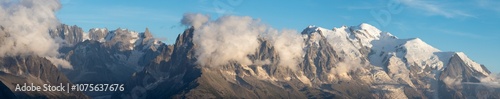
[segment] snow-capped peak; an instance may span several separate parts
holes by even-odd
[[[384,32],[382,32],[378,29],[371,25],[364,23],[357,26],[350,26],[352,27],[343,26],[338,28],[336,27],[332,29],[327,29],[320,27],[319,27],[312,25],[308,26],[307,28],[303,30],[302,34],[308,37],[313,38],[311,42],[317,42],[318,38],[322,38],[323,37],[327,39],[332,44],[330,45],[339,46],[350,46],[354,45],[354,47],[352,48],[345,48],[339,49],[347,52],[351,52],[359,49],[363,47],[366,47],[371,48],[373,44],[371,44],[373,40],[379,40],[383,35],[384,37],[382,38],[393,39],[397,38],[388,33]],[[317,35],[319,34],[320,36]]]
[[[83,37],[82,42],[86,40],[90,40],[89,33],[84,33],[86,32],[82,33],[82,37],[83,35],[82,39]]]
[[[105,37],[108,33],[108,32],[107,28],[92,28],[91,30],[90,28],[88,35],[89,35],[89,39],[92,40],[96,40],[100,42],[105,42],[105,40],[106,42]]]
[[[441,51],[429,45],[418,38],[414,38],[412,39],[408,39],[404,45],[403,45],[406,50],[405,49],[406,53],[405,58],[407,58],[411,64],[416,64],[420,66],[429,66],[434,68],[441,69],[445,66],[446,61],[444,61],[440,60],[438,55],[434,54],[437,52],[439,52]]]
[[[376,32],[381,32],[379,29],[367,23],[361,23],[361,24],[357,26],[361,29],[370,30],[374,30]]]
[[[472,68],[476,70],[474,71],[477,71],[485,75],[489,75],[489,73],[488,73],[482,68],[481,64],[477,63],[472,60],[466,55],[462,52],[456,52],[456,56],[457,54],[465,63],[466,64]]]
[[[371,25],[366,23],[363,23],[357,26],[352,26],[350,27],[351,31],[355,32],[353,33],[357,33],[366,34],[362,36],[366,36],[379,37],[381,32],[383,32],[379,30],[379,29]]]
[[[363,46],[371,47],[371,41],[380,39],[380,37],[382,33],[382,31],[381,31],[375,27],[371,25],[364,23],[361,24],[357,26],[353,26],[349,27],[349,31],[348,33],[350,34],[350,38],[355,41],[359,41],[361,42]]]
[[[363,23],[357,26],[343,26],[339,28],[334,28],[331,30],[312,25],[307,27],[302,33],[308,40],[309,44],[314,44],[318,47],[318,41],[322,38],[326,39],[328,43],[333,46],[333,49],[339,52],[348,53],[341,57],[345,57],[354,59],[363,55],[359,50],[365,48],[369,48],[372,54],[368,57],[372,65],[379,66],[383,66],[388,60],[384,59],[395,56],[401,60],[405,60],[406,66],[415,65],[420,66],[423,68],[430,67],[439,70],[443,70],[449,62],[449,60],[454,53],[448,52],[443,52],[436,48],[428,44],[419,38],[400,39],[387,32],[383,32],[370,24]],[[487,75],[488,73],[482,69],[481,65],[471,60],[461,52],[457,53],[466,63],[477,71]]]
[[[309,25],[306,29],[305,28],[301,34],[309,34],[313,33],[317,31],[319,27],[317,27],[314,25]]]
[[[107,30],[106,28],[91,28],[90,31],[94,31]]]
[[[441,50],[437,49],[426,43],[419,38],[413,38],[411,39],[410,39],[406,42],[404,46],[408,49],[409,48],[415,49],[415,50],[419,49],[424,50],[427,52],[437,52]]]

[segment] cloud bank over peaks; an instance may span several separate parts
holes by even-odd
[[[244,65],[250,65],[255,64],[247,56],[255,53],[260,45],[259,38],[266,38],[271,41],[279,55],[280,59],[278,63],[281,66],[285,66],[293,70],[295,70],[303,55],[304,40],[300,34],[294,30],[285,30],[279,31],[263,23],[258,19],[246,16],[223,16],[215,20],[208,20],[210,19],[207,15],[197,14],[185,14],[181,22],[183,25],[192,26],[195,28],[193,42],[200,47],[195,50],[198,60],[198,64],[205,66],[218,66],[227,64],[231,62],[237,62]]]
[[[211,16],[201,14],[199,13],[185,13],[182,19],[181,20],[181,24],[188,26],[192,26],[196,28],[198,28],[203,24],[209,21],[210,17]]]
[[[2,0],[0,3],[1,7],[0,8],[0,24],[4,29],[0,34],[0,53],[0,57],[6,56],[25,55],[37,55],[43,57],[56,57],[60,54],[56,50],[60,47],[56,40],[52,39],[48,32],[50,29],[54,29],[59,23],[56,17],[55,13],[61,6],[58,0]]]
[[[297,66],[303,58],[304,54],[304,49],[305,43],[304,39],[297,31],[293,30],[283,30],[280,32],[270,32],[270,35],[266,35],[272,38],[270,39],[279,55],[280,59],[279,60],[279,64],[277,65],[284,66],[285,66],[293,70],[297,70]]]
[[[255,52],[259,45],[258,39],[258,35],[266,31],[267,27],[260,23],[260,22],[249,17],[225,16],[213,21],[207,22],[194,31],[193,43],[198,44],[200,48],[196,50],[199,62],[203,66],[207,65],[211,66],[215,66],[227,64],[231,61],[235,61],[240,63],[244,65],[251,65],[252,61],[246,56]],[[198,21],[193,22],[198,24]],[[195,28],[198,26],[194,26]]]

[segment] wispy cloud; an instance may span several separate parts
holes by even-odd
[[[414,9],[425,11],[427,13],[431,15],[438,15],[443,16],[448,18],[463,17],[476,17],[468,13],[461,10],[453,9],[454,8],[449,6],[445,5],[449,3],[445,2],[439,2],[432,0],[399,0],[401,3],[402,4]]]
[[[386,5],[386,4],[374,2],[365,1],[361,1],[355,2],[357,1],[352,1],[354,5],[342,5],[344,4],[336,5],[336,6],[341,9],[354,10],[372,10],[381,9],[387,6]]]
[[[474,33],[470,33],[458,31],[449,30],[441,29],[437,29],[437,31],[442,33],[451,35],[465,37],[475,39],[480,39],[489,38],[482,35],[479,35]]]
[[[349,10],[364,10],[379,9],[384,7],[382,6],[375,6],[371,5],[373,6],[349,6],[344,8],[347,8]]]
[[[497,12],[500,12],[500,6],[499,8],[500,4],[500,1],[496,0],[476,0],[476,2],[477,6],[484,9],[493,10]]]

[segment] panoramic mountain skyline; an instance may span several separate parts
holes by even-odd
[[[418,37],[433,46],[443,51],[457,51],[464,52],[475,61],[485,65],[493,72],[500,72],[500,63],[495,56],[500,56],[496,51],[500,50],[500,46],[496,46],[500,37],[499,29],[495,27],[500,25],[499,19],[500,11],[496,6],[500,6],[500,2],[492,0],[460,1],[461,2],[443,1],[398,0],[356,1],[303,0],[284,2],[274,1],[222,0],[203,0],[187,2],[171,1],[153,1],[156,3],[136,1],[119,2],[121,1],[71,0],[61,0],[62,9],[56,13],[60,22],[71,25],[77,25],[82,27],[84,31],[93,28],[102,28],[115,29],[120,27],[140,31],[148,27],[155,37],[168,44],[173,44],[177,35],[182,32],[185,27],[180,24],[180,20],[182,15],[187,12],[196,13],[200,13],[208,15],[213,19],[226,15],[250,16],[259,19],[277,29],[290,29],[300,31],[308,25],[314,25],[330,29],[334,26],[339,27],[344,25],[349,26],[357,25],[360,23],[368,23],[382,30],[396,35],[400,38],[407,38]]]
[[[452,26],[469,26],[472,24],[451,24],[446,21],[459,22],[478,21],[479,14],[453,8],[456,4],[425,1],[404,0],[371,2],[365,5],[361,2],[332,2],[334,6],[318,6],[317,1],[289,2],[199,1],[192,3],[181,3],[157,2],[153,4],[146,2],[95,2],[91,5],[82,5],[90,8],[75,6],[82,11],[58,11],[66,5],[80,5],[78,0],[63,1],[55,0],[12,0],[0,2],[0,80],[0,98],[108,98],[114,99],[121,98],[129,99],[148,98],[286,98],[376,98],[380,99],[431,98],[500,98],[500,77],[468,54],[467,50],[495,54],[491,52],[474,50],[475,46],[459,42],[447,43],[447,47],[460,46],[459,51],[450,51],[434,46],[448,41],[459,40],[495,47],[495,42],[485,42],[480,40],[494,40],[493,32],[472,34],[462,33],[463,38],[453,37],[453,33],[443,33],[433,29],[465,31],[470,29],[457,28]],[[169,29],[179,33],[166,33],[156,32],[163,24],[174,24]],[[495,2],[487,1],[477,1],[475,7],[486,7]],[[154,8],[164,3],[178,8]],[[155,12],[158,11],[178,11],[183,12],[178,14]],[[403,25],[411,25],[407,31],[398,31]],[[254,6],[267,4],[274,3],[271,8]],[[355,19],[346,18],[338,20],[337,15],[345,15]],[[479,24],[478,28],[488,28],[489,25]],[[403,18],[403,22],[396,16],[404,13]],[[288,9],[293,6],[300,6],[304,8]],[[148,7],[133,7],[128,5],[139,5]],[[393,23],[414,21],[419,23]],[[478,38],[475,42],[465,38]],[[359,3],[363,7],[351,7]],[[415,31],[428,34],[414,34]],[[322,10],[332,10],[332,14]],[[166,18],[173,22],[164,22]],[[437,27],[443,23],[446,27]],[[245,4],[254,5],[247,8]],[[66,20],[77,22],[72,24]],[[422,22],[426,26],[421,29]],[[370,10],[366,16],[365,10]],[[481,49],[491,50],[481,46]],[[379,9],[378,4],[384,5]]]

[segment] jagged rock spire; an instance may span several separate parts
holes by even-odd
[[[153,37],[148,28],[146,28],[144,34],[144,38],[152,38]]]

